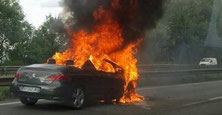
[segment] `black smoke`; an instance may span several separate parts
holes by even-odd
[[[65,9],[65,11],[70,13],[72,15],[73,25],[71,25],[69,29],[73,29],[74,31],[78,31],[79,29],[83,29],[89,31],[89,32],[93,29],[93,25],[94,25],[99,22],[95,21],[93,17],[93,12],[97,10],[101,6],[105,9],[112,11],[113,15],[113,19],[119,23],[121,28],[123,29],[123,35],[125,43],[133,42],[139,38],[143,37],[145,33],[145,31],[154,28],[158,20],[162,17],[163,11],[163,0],[119,0],[119,8],[112,8],[112,2],[115,0],[63,0],[62,4]],[[137,5],[132,5],[133,3],[137,3]]]

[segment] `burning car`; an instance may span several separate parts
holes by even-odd
[[[21,102],[26,105],[33,105],[37,103],[38,99],[59,100],[72,107],[77,109],[81,108],[88,102],[92,99],[111,101],[115,99],[118,100],[123,96],[124,84],[124,80],[120,77],[123,73],[123,70],[119,66],[112,62],[108,60],[103,60],[105,61],[113,66],[117,70],[114,73],[101,71],[96,70],[92,62],[89,60],[85,62],[81,69],[73,66],[73,60],[66,60],[66,66],[55,65],[55,60],[50,59],[48,62],[50,64],[36,64],[23,67],[20,68],[15,75],[15,78],[12,83],[12,92],[19,97]]]

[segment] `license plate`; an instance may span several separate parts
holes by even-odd
[[[26,87],[22,86],[18,89],[20,89],[20,91],[27,92],[39,93],[40,92],[40,88],[34,87]]]

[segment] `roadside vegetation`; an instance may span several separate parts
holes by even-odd
[[[0,101],[4,100],[10,93],[10,88],[8,87],[0,87]]]
[[[222,62],[222,56],[221,52],[222,48],[216,47],[207,47],[205,44],[207,37],[209,27],[211,20],[213,5],[214,0],[166,0],[164,16],[159,22],[155,30],[154,28],[151,32],[147,32],[147,36],[144,43],[143,49],[141,50],[142,56],[139,56],[140,60],[145,61],[142,63],[147,63],[178,64],[195,64],[197,65],[201,58],[206,57],[213,57],[217,58],[219,62]],[[216,12],[217,16],[216,21],[217,27],[217,31],[221,41],[222,39],[222,7],[218,10],[220,11]],[[218,6],[222,6],[222,5],[222,1]],[[218,41],[213,41],[216,42]]]

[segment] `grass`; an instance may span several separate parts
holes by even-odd
[[[0,101],[4,100],[10,93],[10,87],[0,87]]]

